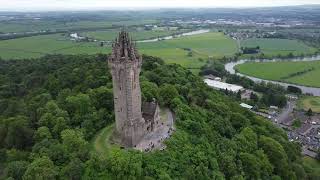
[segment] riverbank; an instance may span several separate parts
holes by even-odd
[[[200,30],[192,31],[189,32],[173,35],[162,37],[151,39],[141,40],[136,42],[140,43],[155,42],[165,40],[169,40],[175,38],[183,37],[185,36],[189,36],[201,34],[210,32],[210,30],[208,29],[204,29]]]
[[[252,60],[248,59],[244,59],[234,62],[230,62],[226,64],[225,65],[225,70],[229,72],[231,74],[235,74],[241,76],[246,77],[252,80],[257,83],[264,82],[268,82],[280,85],[286,88],[289,86],[294,86],[300,88],[304,94],[311,94],[315,96],[320,96],[320,88],[316,87],[310,87],[302,85],[291,83],[277,81],[265,79],[260,78],[248,75],[242,73],[236,72],[235,67],[235,66],[246,63],[247,62],[278,62],[289,61],[293,62],[306,61],[316,61],[320,60],[320,55],[316,56],[300,58],[295,58],[283,60],[281,59],[274,59],[270,60],[264,59],[258,59]]]

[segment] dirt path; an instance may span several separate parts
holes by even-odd
[[[99,153],[103,154],[107,154],[109,151],[111,147],[111,146],[109,142],[110,137],[113,131],[114,125],[114,124],[106,127],[99,132],[91,143],[92,149]]]

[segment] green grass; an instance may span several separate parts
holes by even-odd
[[[103,155],[107,155],[109,153],[114,149],[119,149],[120,147],[114,144],[110,144],[109,139],[110,141],[111,134],[112,136],[113,130],[115,125],[114,124],[106,127],[99,132],[92,141],[90,145],[91,145],[92,152],[93,151]]]
[[[264,79],[270,80],[281,81],[296,84],[315,87],[320,87],[320,80],[316,77],[320,77],[320,61],[306,62],[290,62],[287,61],[283,62],[252,62],[241,64],[235,67],[238,71],[244,74]],[[298,72],[305,72],[299,75],[291,76],[293,74]]]
[[[0,22],[0,32],[28,32],[32,31],[49,30],[53,30],[51,31],[58,30],[78,29],[80,28],[108,28],[112,27],[112,22],[106,21],[86,21],[66,22],[45,21],[39,20],[28,20],[25,22],[20,21]]]
[[[60,34],[55,34],[53,35],[45,35],[30,37],[16,39],[10,40],[6,40],[0,41],[0,57],[7,59],[14,58],[18,59],[25,58],[39,57],[48,54],[55,54],[59,53],[66,54],[77,54],[86,53],[91,54],[99,52],[108,51],[98,46],[98,43],[86,43],[74,42],[69,40],[65,37]]]
[[[143,19],[139,20],[135,19],[129,20],[121,20],[117,21],[113,20],[112,21],[105,19],[103,20],[83,20],[71,22],[66,22],[50,20],[36,20],[14,21],[6,21],[0,22],[0,32],[6,33],[9,32],[25,32],[45,30],[65,30],[76,29],[99,28],[110,28],[114,25],[119,26],[129,26],[147,24],[152,24],[157,22],[157,20],[149,19]]]
[[[178,32],[179,31],[131,31],[130,34],[134,40],[142,40],[156,38],[160,36],[161,37],[171,35]],[[100,40],[114,40],[117,35],[119,31],[117,30],[105,30],[103,31],[93,31],[85,32],[81,33],[81,35],[89,37]]]
[[[142,52],[146,54],[160,57],[164,59],[168,63],[175,63],[180,64],[185,67],[192,69],[195,71],[205,64],[205,60],[209,57],[213,57],[218,58],[224,56],[231,56],[237,52],[237,47],[236,42],[221,33],[210,32],[206,33],[197,35],[183,37],[159,42],[139,43],[139,48]],[[188,48],[192,50],[194,56],[190,57],[188,55],[188,51],[182,49],[184,48]],[[199,58],[205,59],[204,61],[200,61]]]
[[[194,73],[198,73],[201,66],[203,66],[209,57],[213,57],[218,58],[224,56],[231,56],[237,52],[237,47],[236,42],[221,33],[211,32],[202,34],[182,37],[174,39],[155,42],[150,42],[138,43],[138,48],[140,52],[148,55],[161,57],[168,63],[176,63],[188,68]],[[22,38],[10,40],[0,41],[0,57],[7,59],[13,58],[18,59],[36,57],[42,56],[46,54],[84,54],[107,53],[111,51],[110,47],[100,47],[98,42],[91,42],[87,43],[83,42],[73,42],[60,34],[56,34],[54,35],[46,35]],[[138,33],[137,38],[143,38],[150,37],[156,35],[149,32],[143,31]],[[183,49],[186,48],[191,49],[192,53],[192,57],[188,57],[188,51]],[[106,37],[109,38],[115,37],[115,33],[114,35],[107,34]],[[136,36],[134,32],[132,36]],[[200,58],[204,60],[199,60]]]
[[[310,47],[303,43],[296,40],[280,39],[270,39],[258,38],[260,39],[254,38],[250,38],[252,39],[248,39],[241,42],[241,46],[244,47],[253,47],[260,46],[261,49],[264,54],[268,56],[285,55],[292,53],[295,55],[306,54],[311,54],[315,52],[317,50],[314,48]]]
[[[307,167],[312,171],[312,174],[319,176],[320,174],[320,162],[315,159],[314,159],[310,157],[307,156],[303,157],[303,165]]]
[[[306,96],[302,98],[298,101],[298,108],[301,109],[302,109],[306,111],[310,109],[311,108],[313,112],[320,113],[320,97],[308,96]]]

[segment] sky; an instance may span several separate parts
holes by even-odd
[[[320,0],[0,0],[0,11],[45,11],[68,10],[93,10],[116,9],[143,9],[166,8],[223,8],[231,8],[254,7],[261,7],[284,6],[289,6],[311,4],[320,4]]]

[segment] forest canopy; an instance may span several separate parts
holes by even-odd
[[[106,63],[107,55],[51,55],[36,59],[14,60],[6,61],[0,59],[0,178],[29,179],[183,179],[306,179],[308,171],[302,165],[299,145],[288,141],[286,133],[266,120],[240,107],[237,102],[221,93],[206,86],[199,77],[179,65],[166,65],[160,58],[144,56],[141,76],[142,96],[143,100],[157,99],[162,106],[166,106],[173,110],[176,116],[176,131],[171,138],[166,141],[167,146],[166,150],[147,153],[123,149],[115,150],[107,156],[91,151],[90,142],[98,131],[114,122],[112,80]]]

